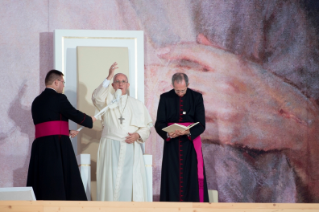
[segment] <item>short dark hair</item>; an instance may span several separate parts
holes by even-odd
[[[55,69],[51,70],[47,73],[47,74],[45,78],[45,85],[51,85],[53,82],[61,77],[65,76],[64,75],[63,73],[57,70],[53,70]]]
[[[174,87],[174,82],[180,83],[181,82],[184,80],[186,84],[187,87],[189,83],[189,81],[188,76],[184,73],[175,73],[172,77],[172,84]]]

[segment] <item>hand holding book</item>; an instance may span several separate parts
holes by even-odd
[[[188,130],[176,130],[174,131],[175,132],[167,133],[170,138],[174,138],[185,135],[189,136],[190,134],[189,128]]]
[[[175,132],[176,130],[180,131],[184,131],[188,130],[192,127],[198,124],[200,122],[197,122],[188,126],[185,126],[175,123],[169,126],[162,129],[164,131],[170,133]]]

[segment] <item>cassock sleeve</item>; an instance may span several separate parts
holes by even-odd
[[[167,139],[167,133],[164,131],[162,129],[168,126],[166,119],[166,110],[165,99],[161,94],[159,104],[157,112],[157,117],[155,125],[155,128],[158,134],[165,140]]]
[[[60,113],[64,116],[80,125],[90,128],[94,127],[93,126],[93,122],[91,117],[75,109],[70,103],[67,98],[64,94],[61,94],[59,98],[60,108]]]
[[[204,105],[203,98],[201,94],[199,94],[195,101],[195,108],[194,123],[198,122],[200,123],[190,129],[191,136],[191,140],[192,140],[199,136],[204,132],[206,124],[205,117],[205,110]]]
[[[139,143],[144,143],[148,138],[150,134],[150,132],[151,126],[147,125],[148,126],[139,128],[137,132],[140,136],[140,138],[136,141]]]
[[[137,132],[140,136],[140,138],[136,141],[139,143],[143,143],[147,140],[149,136],[151,131],[150,132],[152,125],[152,120],[147,109],[145,105],[143,104],[142,106],[143,108],[144,124],[145,122],[146,126],[140,127],[139,128],[137,131]]]

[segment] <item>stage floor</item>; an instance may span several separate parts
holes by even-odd
[[[92,212],[110,211],[121,212],[145,212],[149,211],[164,212],[204,212],[208,211],[231,212],[295,212],[299,211],[308,212],[315,212],[319,211],[319,204],[284,203],[200,203],[154,202],[151,203],[147,202],[139,203],[141,202],[104,202],[90,201],[86,202],[82,201],[0,201],[0,211],[3,212],[52,212],[85,212],[83,211]]]

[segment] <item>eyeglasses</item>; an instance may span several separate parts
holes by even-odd
[[[58,79],[58,81],[61,81],[64,85],[65,83],[65,81],[62,81]]]
[[[122,81],[118,81],[118,80],[113,83],[117,84],[124,83],[122,84],[128,83],[124,80]]]

